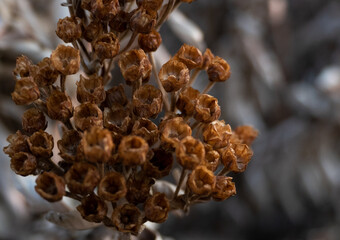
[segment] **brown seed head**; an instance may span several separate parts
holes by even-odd
[[[177,144],[184,138],[191,135],[192,131],[189,125],[185,123],[181,117],[176,117],[166,121],[160,129],[161,133],[161,142],[163,147],[167,150],[171,150],[175,148],[176,148]]]
[[[188,186],[191,191],[196,194],[206,196],[213,192],[214,187],[215,189],[216,179],[212,171],[208,170],[205,166],[199,166],[193,170],[190,174],[187,183]]]
[[[37,67],[34,76],[34,80],[37,84],[39,86],[43,86],[52,85],[57,79],[59,75],[59,72],[54,68],[52,64],[51,59],[46,57],[47,58],[45,58],[37,64]]]
[[[50,96],[48,97],[46,105],[47,105],[48,115],[51,119],[58,120],[64,122],[65,122],[72,117],[73,113],[73,108],[71,100],[65,93],[58,90],[54,90]]]
[[[209,66],[213,60],[215,56],[214,56],[209,48],[207,48],[203,55],[203,60],[202,69],[203,69],[207,70]]]
[[[132,135],[128,136],[124,136],[118,148],[118,151],[119,157],[123,159],[123,165],[130,166],[142,165],[145,162],[147,154],[149,150],[149,147],[147,143],[143,138],[137,136],[133,136]]]
[[[235,183],[233,182],[232,181],[232,177],[218,176],[216,178],[216,184],[212,195],[213,199],[217,201],[221,201],[225,200],[231,196],[235,195],[236,193]]]
[[[137,116],[147,118],[156,118],[158,114],[162,111],[163,100],[162,99],[162,94],[160,90],[153,86],[148,84],[142,86],[137,90],[134,92],[133,97],[133,104],[134,112]]]
[[[65,183],[62,177],[59,176],[52,172],[42,172],[44,173],[40,174],[36,180],[36,184],[35,189],[38,194],[47,201],[54,202],[61,200],[65,194]]]
[[[114,33],[110,32],[111,33],[105,33],[101,35],[95,40],[94,40],[92,44],[95,52],[97,54],[98,58],[102,60],[106,59],[110,59],[114,57],[118,54],[120,47],[119,39],[118,39]]]
[[[22,125],[23,131],[28,132],[26,133],[32,134],[37,131],[41,130],[45,130],[47,126],[47,122],[44,113],[40,110],[36,108],[30,108],[24,112],[22,119]]]
[[[125,109],[122,107],[116,107],[118,108],[113,108],[114,110],[107,108],[104,109],[104,127],[119,134],[126,134],[131,131],[131,130],[133,123],[130,112]]]
[[[37,85],[34,81],[32,77],[24,77],[16,81],[14,92],[11,95],[14,102],[18,105],[27,105],[33,102],[38,99],[39,99],[40,95],[40,93],[39,89]]]
[[[87,102],[88,103],[83,103],[76,107],[74,113],[74,121],[76,128],[82,131],[88,130],[89,129],[94,126],[99,126],[97,127],[103,126],[103,116],[102,112],[96,104],[91,103]]]
[[[146,200],[150,195],[150,190],[151,186],[156,182],[150,177],[146,176],[144,172],[141,171],[130,175],[127,181],[127,193],[126,198],[128,202],[136,205],[140,203],[144,203]]]
[[[147,10],[148,11],[157,11],[161,8],[163,1],[164,0],[136,0],[137,5],[139,8],[143,8]]]
[[[50,59],[51,57],[52,64],[56,70],[57,69],[60,72],[65,75],[70,75],[74,74],[78,72],[80,67],[80,51],[72,47],[63,45],[58,45],[58,46],[52,53]]]
[[[42,130],[39,130],[29,137],[27,140],[30,150],[35,156],[39,157],[43,157],[47,158],[52,156],[53,155],[52,151],[54,146],[53,136]]]
[[[183,138],[177,146],[176,149],[176,155],[178,163],[183,167],[183,168],[192,170],[196,167],[201,164],[205,157],[205,151],[203,143],[196,139],[191,136],[186,136],[188,137]]]
[[[88,10],[97,18],[103,21],[106,21],[112,19],[118,12],[120,7],[119,4],[119,0],[92,0],[90,6],[90,7]]]
[[[147,34],[139,34],[138,41],[138,43],[141,49],[142,49],[146,52],[152,52],[156,51],[161,44],[162,43],[162,39],[160,34],[154,29],[149,33]]]
[[[235,129],[235,133],[242,142],[243,143],[249,146],[251,145],[254,140],[255,140],[258,135],[258,131],[255,129],[253,127],[244,125],[245,126],[240,126]]]
[[[127,30],[131,15],[129,13],[122,10],[120,10],[114,18],[109,22],[109,27],[110,25],[111,30],[118,32],[123,32]]]
[[[77,100],[81,103],[87,102],[91,102],[97,104],[99,104],[105,100],[105,92],[103,84],[103,81],[102,77],[96,75],[92,75],[87,78],[86,78],[82,75],[80,75],[80,81],[76,83],[77,85]]]
[[[253,153],[247,144],[238,144],[234,146],[232,147],[234,148],[228,147],[224,148],[220,150],[219,150],[221,155],[221,159],[224,166],[228,167],[229,170],[235,172],[241,172],[245,171],[248,164],[252,157]]]
[[[188,87],[179,93],[178,98],[176,104],[177,107],[182,113],[183,114],[187,116],[192,116],[194,113],[196,102],[200,94],[201,93],[197,90],[192,88],[192,87]]]
[[[57,28],[56,32],[57,36],[65,42],[68,43],[73,42],[80,38],[82,34],[81,19],[77,17],[66,17],[64,18],[59,20],[57,24]]]
[[[212,146],[208,144],[205,144],[205,155],[204,164],[209,170],[213,172],[216,171],[219,165],[220,161],[220,155],[217,151],[213,150]]]
[[[99,197],[108,201],[114,202],[120,199],[121,198],[125,197],[127,189],[126,188],[126,184],[124,176],[117,172],[111,172],[107,174],[106,174],[100,182],[98,188],[98,193]]]
[[[91,42],[97,38],[103,31],[103,27],[100,21],[93,20],[92,22],[91,22],[84,28],[83,33],[83,37],[86,41]]]
[[[9,145],[3,148],[4,153],[8,155],[12,158],[16,153],[23,152],[29,152],[29,149],[27,141],[28,137],[29,136],[23,135],[19,130],[14,134],[12,134],[8,136],[7,140],[9,143]]]
[[[37,165],[36,157],[33,155],[29,153],[25,152],[17,152],[19,153],[15,153],[13,157],[11,159],[10,166],[13,171],[17,174],[23,176],[27,176],[35,173]]]
[[[32,76],[35,71],[35,67],[31,60],[26,56],[22,55],[16,59],[16,66],[14,70],[13,69],[13,73],[15,76],[26,77]]]
[[[152,122],[151,120],[145,118],[141,118],[137,120],[136,120],[132,128],[132,134],[141,137],[148,142],[149,146],[151,146],[155,143],[157,142],[159,133],[157,125]]]
[[[81,204],[77,206],[77,209],[81,215],[84,219],[90,222],[94,222],[99,223],[105,219],[107,212],[108,209],[106,204],[104,201],[94,194],[91,194],[86,197],[85,197],[81,200]]]
[[[124,204],[114,209],[112,216],[112,220],[118,231],[131,233],[135,235],[137,235],[141,226],[142,222],[142,217],[141,213],[138,208],[134,205],[130,204]]]
[[[181,48],[179,50],[173,58],[185,64],[190,70],[196,68],[201,68],[203,61],[203,57],[201,51],[197,48],[196,47],[185,44],[183,44]]]
[[[231,72],[230,71],[230,67],[228,63],[223,59],[217,56],[216,55],[208,67],[207,71],[209,78],[210,81],[215,82],[223,82],[227,80],[230,76]]]
[[[106,91],[106,96],[105,100],[102,105],[105,107],[111,108],[117,106],[122,106],[124,107],[128,102],[127,98],[125,94],[124,89],[122,84],[120,84],[120,85],[112,87],[112,88]]]
[[[203,94],[198,97],[195,108],[194,118],[198,121],[202,122],[207,123],[217,120],[220,116],[221,114],[221,110],[219,105],[218,104],[218,100],[212,96],[207,94]]]
[[[77,131],[72,129],[73,130],[68,130],[64,132],[62,137],[57,143],[58,148],[60,151],[59,155],[66,161],[70,162],[74,162],[76,160],[77,150],[78,147],[82,138],[81,134]]]
[[[215,149],[219,149],[227,146],[229,142],[230,136],[232,135],[232,131],[230,126],[229,124],[225,124],[225,122],[223,121],[216,120],[206,125],[203,131],[203,137],[204,141],[210,145]]]
[[[166,92],[174,92],[179,90],[185,86],[189,81],[190,76],[189,75],[189,70],[186,66],[186,65],[179,61],[175,60],[170,60],[161,67],[159,74],[159,78]]]
[[[154,178],[159,179],[168,175],[169,175],[170,172],[172,168],[173,162],[173,158],[172,153],[166,151],[160,148],[153,151],[154,155],[151,159],[147,159],[147,160],[143,166],[143,169],[145,173],[149,176]]]
[[[137,9],[133,12],[132,13],[130,20],[130,28],[133,32],[142,33],[146,34],[151,32],[154,27],[156,23],[157,16],[157,12],[153,11],[148,11],[144,9],[140,8],[138,9]]]
[[[165,221],[167,219],[170,208],[169,200],[166,197],[164,193],[155,193],[154,195],[147,199],[144,205],[145,216],[147,220],[151,221],[152,222],[161,223]]]

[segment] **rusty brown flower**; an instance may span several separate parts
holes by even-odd
[[[63,197],[65,194],[65,183],[62,177],[59,176],[52,172],[44,172],[38,176],[36,180],[36,184],[35,189],[38,194],[43,198],[48,201],[53,202],[60,201]]]
[[[30,108],[24,112],[22,119],[22,125],[23,131],[25,131],[27,133],[32,134],[37,131],[41,130],[45,130],[47,126],[47,122],[44,113],[40,110],[36,108]]]
[[[52,156],[53,155],[52,151],[54,146],[53,138],[52,135],[48,134],[49,133],[42,131],[44,130],[39,130],[29,137],[27,140],[30,150],[35,156],[39,157],[43,157],[47,158]]]
[[[180,142],[176,147],[176,155],[178,163],[183,167],[183,168],[192,170],[196,167],[201,164],[205,157],[205,149],[203,143],[196,139],[191,136],[186,136],[188,137],[183,138]]]
[[[103,177],[99,184],[98,189],[98,195],[103,199],[113,202],[118,200],[121,198],[125,197],[127,189],[125,180],[124,176],[117,172],[110,172]]]
[[[134,205],[130,204],[124,204],[114,209],[112,216],[112,220],[118,231],[131,233],[135,235],[137,235],[141,226],[142,222],[142,217],[141,213],[138,208]]]
[[[82,131],[88,130],[89,129],[94,126],[99,126],[97,127],[103,126],[103,116],[102,112],[96,104],[91,103],[87,102],[88,103],[83,103],[76,107],[74,113],[74,121],[76,128]]]
[[[56,32],[57,36],[61,39],[66,43],[74,42],[75,41],[79,38],[81,37],[82,33],[81,23],[81,19],[77,17],[66,17],[64,18],[59,20],[57,24],[57,28]]]
[[[104,220],[106,216],[108,209],[108,208],[105,202],[100,198],[94,194],[91,194],[87,196],[83,198],[82,197],[81,204],[77,206],[77,209],[81,215],[84,219],[90,222],[94,222],[98,223]]]
[[[39,89],[37,85],[32,77],[24,77],[16,81],[14,92],[11,94],[12,98],[13,101],[18,105],[27,105],[33,102],[38,99],[39,99],[40,95],[40,93]]]
[[[166,197],[164,193],[155,193],[154,195],[147,199],[144,205],[145,216],[147,220],[158,223],[162,223],[163,222],[167,219],[170,208],[169,200]]]
[[[203,62],[203,58],[202,54],[199,49],[193,46],[188,45],[184,43],[176,54],[174,58],[175,59],[185,64],[188,68],[189,69],[199,68],[201,67]]]
[[[216,120],[206,125],[203,131],[203,137],[204,141],[210,145],[215,149],[217,149],[222,148],[227,146],[229,142],[229,140],[232,134],[232,131],[230,125],[225,123],[224,121],[220,121]]]
[[[72,47],[63,45],[58,45],[58,46],[52,53],[50,58],[54,68],[60,72],[65,75],[70,75],[74,74],[78,72],[80,67],[80,51]]]
[[[114,57],[118,54],[120,47],[119,39],[118,39],[114,33],[110,32],[111,33],[105,33],[101,35],[96,39],[92,42],[93,48],[99,59],[103,60],[105,59],[109,59]]]
[[[185,86],[189,81],[190,76],[189,75],[189,70],[185,64],[179,61],[175,60],[170,60],[161,67],[159,74],[159,78],[166,92],[174,92],[179,90]]]
[[[218,100],[212,96],[207,94],[203,94],[198,97],[195,108],[194,117],[196,120],[201,122],[208,123],[216,120],[220,117],[221,113],[221,110],[219,105],[218,104]]]
[[[126,136],[122,138],[120,145],[119,143],[118,152],[119,156],[123,159],[123,165],[131,166],[140,165],[141,165],[145,162],[147,154],[149,150],[149,147],[147,143],[143,138],[136,136],[135,136],[129,135],[131,136]]]
[[[77,99],[80,103],[89,102],[97,104],[99,104],[105,100],[105,92],[103,84],[103,80],[102,77],[96,75],[92,75],[87,78],[86,78],[82,75],[80,75],[80,81],[76,83],[77,85]]]
[[[211,61],[211,62],[208,67],[207,71],[209,78],[210,81],[215,82],[221,82],[225,81],[229,78],[231,73],[229,64],[223,59],[217,56]]]
[[[212,171],[208,170],[205,166],[198,166],[191,172],[188,178],[187,183],[188,186],[190,190],[194,193],[202,196],[206,196],[213,192],[214,187],[215,189],[216,179]]]
[[[166,151],[160,148],[155,150],[154,149],[154,154],[152,158],[147,160],[143,166],[143,169],[147,175],[157,179],[167,176],[170,172],[173,164],[173,158],[172,153]]]
[[[79,145],[82,138],[81,133],[73,129],[72,130],[68,130],[64,132],[62,137],[57,143],[58,148],[60,152],[59,155],[66,161],[70,162],[74,162],[76,159],[78,145]]]
[[[216,184],[212,194],[213,199],[217,201],[222,201],[236,194],[235,182],[232,182],[232,177],[218,176],[216,178]]]
[[[138,41],[139,47],[145,51],[143,52],[152,52],[156,51],[161,44],[162,43],[162,39],[160,34],[154,28],[150,33],[144,34],[139,34]]]
[[[71,118],[73,114],[73,108],[72,103],[70,97],[63,92],[62,92],[58,90],[54,90],[50,96],[48,97],[46,105],[47,105],[48,115],[51,119],[58,120],[64,122],[65,122]]]
[[[161,91],[152,85],[147,84],[142,86],[139,89],[134,92],[133,96],[133,100],[132,105],[133,103],[134,112],[137,116],[145,118],[156,118],[158,114],[162,111],[163,100],[162,99],[162,95]]]
[[[34,80],[37,84],[39,86],[43,86],[52,85],[57,79],[59,75],[59,73],[54,67],[52,64],[51,59],[46,57],[47,58],[45,58],[37,64],[36,70],[34,74]]]
[[[25,152],[17,152],[19,153],[15,153],[11,159],[10,166],[13,171],[17,174],[23,176],[27,176],[35,173],[37,166],[37,161],[35,156],[29,153]]]
[[[187,116],[191,116],[194,114],[196,102],[200,94],[201,93],[197,90],[192,88],[192,87],[188,87],[179,93],[178,98],[176,104],[177,107],[182,113],[183,114]]]

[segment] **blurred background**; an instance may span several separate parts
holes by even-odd
[[[179,9],[162,28],[163,46],[157,53],[159,63],[176,52],[183,42],[198,46],[203,52],[208,46],[213,53],[226,59],[232,67],[232,77],[225,83],[216,84],[210,93],[218,98],[222,109],[222,118],[234,128],[239,125],[248,124],[258,129],[260,134],[253,146],[254,156],[245,173],[234,175],[238,194],[223,202],[213,202],[193,207],[188,215],[181,218],[172,215],[158,230],[163,234],[177,240],[268,239],[285,239],[332,240],[340,239],[340,36],[340,0],[219,0],[209,1],[199,0],[189,4],[182,4]],[[67,9],[60,6],[61,1],[29,0],[0,0],[0,149],[7,145],[6,137],[20,128],[20,121],[24,108],[14,105],[9,94],[15,89],[12,74],[17,56],[25,54],[36,63],[51,52],[58,43],[55,33],[57,19],[67,15]],[[34,182],[14,175],[9,168],[9,159],[0,150],[0,239],[77,239],[77,234],[60,230],[40,216],[51,206],[32,193]],[[195,87],[203,89],[208,78],[201,73]],[[93,239],[99,239],[98,235],[88,232],[85,239]],[[62,206],[54,205],[55,209]]]

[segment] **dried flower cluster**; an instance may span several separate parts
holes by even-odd
[[[81,0],[67,3],[71,16],[58,21],[56,33],[64,42],[72,45],[59,45],[49,57],[36,64],[24,56],[19,57],[14,72],[16,83],[12,98],[17,105],[32,105],[22,116],[22,129],[8,137],[9,145],[3,150],[11,159],[11,169],[21,176],[37,175],[35,190],[45,199],[52,202],[63,200],[64,196],[80,201],[77,209],[85,220],[104,224],[120,231],[137,235],[145,221],[164,222],[171,210],[180,209],[187,210],[190,205],[212,199],[222,201],[237,193],[231,177],[226,175],[230,172],[244,172],[253,154],[250,146],[258,132],[249,126],[240,126],[233,131],[230,125],[219,119],[221,110],[217,99],[207,93],[216,82],[226,81],[230,76],[230,67],[224,59],[213,55],[208,48],[203,54],[195,47],[184,44],[173,57],[157,71],[152,54],[162,43],[158,30],[167,17],[182,1],[171,0],[165,5],[162,0],[136,0],[136,9],[130,10],[135,1],[101,0]],[[183,170],[172,195],[156,191],[152,186],[160,179],[171,174],[177,166]],[[46,116],[63,124],[61,140],[46,132],[47,123]],[[76,101],[72,101],[65,88],[66,77],[81,72],[76,84]],[[127,85],[109,86],[111,69],[117,63]],[[196,77],[201,71],[207,73],[207,87],[201,92],[191,87]],[[59,150],[60,162],[52,158],[55,141]],[[122,43],[129,35],[130,39],[122,49]],[[152,74],[156,87],[148,82]],[[155,119],[161,116],[161,122],[157,125]],[[131,97],[126,93],[126,89],[131,89]]]

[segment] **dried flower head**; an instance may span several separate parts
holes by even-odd
[[[188,68],[189,69],[199,68],[201,67],[203,62],[203,58],[202,54],[199,49],[193,46],[187,45],[188,44],[183,44],[179,50],[173,58],[185,64]]]
[[[18,130],[15,134],[12,134],[8,136],[7,140],[9,143],[9,145],[3,148],[3,150],[9,157],[13,157],[16,153],[23,152],[29,152],[29,147],[27,142],[28,136],[24,135]]]
[[[226,122],[217,120],[212,122],[207,125],[206,126],[203,131],[203,138],[205,142],[209,144],[215,149],[219,149],[225,147],[229,144],[229,139],[232,134],[232,132],[231,128],[229,124],[225,124],[225,123]]]
[[[102,222],[105,218],[108,210],[108,208],[105,202],[100,198],[94,194],[90,194],[81,200],[81,204],[77,206],[77,209],[81,215],[84,219],[90,222],[94,222],[98,223]]]
[[[232,148],[231,147],[227,147],[220,150],[222,164],[226,167],[231,171],[236,172],[244,172],[253,154],[252,150],[245,144],[238,144]]]
[[[36,184],[35,189],[38,194],[47,201],[54,202],[61,200],[65,194],[65,183],[62,177],[59,176],[52,172],[44,172],[38,176],[36,180]]]
[[[211,61],[211,62],[208,67],[207,71],[209,78],[210,81],[215,82],[221,82],[225,81],[229,78],[231,73],[229,64],[223,59],[217,56]]]
[[[124,232],[128,232],[137,235],[141,226],[142,222],[142,217],[141,213],[137,207],[131,204],[125,204],[116,208],[113,212],[112,216],[112,220],[115,226],[119,231]]]
[[[58,148],[60,152],[59,154],[64,160],[69,162],[73,162],[76,160],[77,150],[78,147],[82,138],[82,137],[81,133],[73,129],[72,130],[68,130],[64,132],[62,137],[57,143]]]
[[[196,102],[200,94],[200,93],[198,90],[194,89],[191,87],[187,87],[179,93],[178,98],[176,104],[176,106],[182,113],[183,114],[187,116],[191,116],[193,115],[195,110]]]
[[[16,81],[14,92],[11,94],[12,96],[13,101],[18,105],[27,105],[33,102],[38,99],[39,99],[40,95],[40,93],[39,89],[37,85],[32,77],[24,77]]]
[[[145,51],[143,52],[152,52],[156,51],[161,44],[162,43],[162,39],[160,34],[154,28],[150,33],[144,34],[139,34],[138,41],[139,47]]]
[[[64,122],[65,122],[71,118],[73,114],[73,108],[72,103],[70,97],[65,94],[65,93],[58,90],[54,90],[48,98],[46,103],[47,107],[48,116],[52,119],[57,120]]]
[[[56,32],[57,36],[65,42],[68,43],[73,42],[80,38],[82,34],[81,19],[77,17],[66,17],[64,18],[59,20],[57,24],[57,28]]]
[[[156,118],[159,113],[161,112],[163,103],[161,91],[152,85],[144,85],[134,92],[133,97],[133,104],[134,112],[137,116],[147,118]]]
[[[152,146],[158,140],[158,136],[159,134],[157,125],[150,120],[145,118],[140,118],[134,122],[134,124],[132,128],[132,134],[141,137],[148,142],[149,146]]]
[[[180,142],[176,147],[176,155],[178,163],[183,167],[183,168],[192,170],[196,167],[201,164],[205,157],[205,149],[203,143],[196,139],[191,136],[186,136],[188,137],[183,138]]]
[[[23,176],[27,176],[35,173],[35,172],[37,168],[37,160],[35,156],[29,153],[25,152],[19,152],[17,153],[16,153],[12,156],[10,164],[11,169],[17,174]]]
[[[58,46],[52,53],[50,58],[54,68],[60,72],[65,75],[70,75],[74,74],[78,72],[80,67],[80,51],[72,47],[63,45],[58,45]]]
[[[213,199],[217,201],[222,201],[236,194],[235,182],[232,182],[232,177],[218,176],[216,178],[216,184],[212,194]]]
[[[258,131],[251,126],[249,126],[243,125],[245,126],[240,126],[235,129],[235,133],[237,136],[241,141],[243,143],[249,146],[251,145],[254,140],[255,140],[258,135]]]
[[[35,156],[40,157],[45,157],[47,158],[52,156],[53,155],[52,151],[54,146],[53,136],[42,130],[39,130],[29,137],[27,140],[30,150]]]
[[[174,92],[179,90],[185,86],[189,81],[190,76],[189,75],[189,70],[185,64],[179,61],[175,60],[170,60],[161,67],[159,74],[159,78],[166,92]]]
[[[212,171],[208,170],[205,166],[199,166],[196,168],[191,172],[187,181],[187,184],[190,190],[194,193],[199,195],[204,196],[211,194],[214,188],[216,183],[216,179]]]
[[[133,123],[131,116],[131,113],[127,111],[123,108],[122,107],[118,107],[113,110],[110,108],[105,108],[104,111],[104,127],[110,130],[120,134],[125,134],[129,132],[131,130]]]
[[[203,69],[207,70],[209,66],[214,58],[215,57],[209,48],[207,48],[203,55],[203,60],[202,69]]]
[[[202,122],[207,123],[217,120],[220,116],[221,114],[221,110],[219,105],[218,104],[218,100],[210,95],[206,94],[203,94],[198,97],[195,108],[194,118],[198,121]]]
[[[120,48],[120,46],[119,40],[114,33],[110,32],[111,33],[105,33],[101,35],[95,40],[94,40],[92,44],[95,52],[97,55],[100,60],[108,59],[115,57],[118,53]]]
[[[144,205],[145,216],[147,220],[158,223],[162,223],[163,222],[167,219],[170,208],[169,200],[166,197],[164,193],[155,193],[154,195],[147,199]]]
[[[95,104],[87,102],[88,103],[83,103],[76,107],[74,113],[74,121],[76,128],[82,131],[88,130],[89,129],[94,126],[99,126],[97,127],[103,126],[103,116],[102,112],[99,107]]]
[[[86,78],[82,75],[80,75],[80,81],[76,83],[77,85],[77,100],[81,103],[87,102],[91,102],[97,104],[99,104],[105,100],[105,92],[103,84],[103,81],[102,77],[96,75],[92,75],[87,78]]]
[[[16,66],[14,70],[13,69],[13,73],[15,76],[26,77],[32,76],[32,72],[33,74],[35,69],[34,65],[30,59],[26,56],[22,55],[16,59]]]
[[[54,67],[52,64],[51,59],[46,57],[47,58],[45,58],[37,64],[36,70],[34,74],[34,80],[37,84],[39,86],[43,86],[52,85],[57,79],[59,75],[59,73]]]
[[[118,148],[118,153],[121,159],[123,159],[123,165],[125,165],[130,166],[141,165],[145,162],[147,154],[149,150],[149,147],[147,143],[143,138],[137,136],[133,136],[129,135],[131,136],[125,136],[121,141]]]
[[[95,17],[104,21],[110,20],[111,19],[118,13],[119,9],[119,1],[117,0],[91,0],[90,4],[87,6],[84,4],[87,8]]]
[[[103,106],[110,108],[118,106],[125,107],[128,102],[127,98],[125,94],[124,89],[122,84],[115,86],[106,91],[106,96]]]
[[[139,172],[130,175],[127,181],[127,191],[126,198],[128,202],[136,205],[139,203],[144,203],[146,200],[150,195],[150,189],[151,187],[155,182],[152,178],[147,176],[143,171],[139,171]]]
[[[103,199],[113,202],[118,200],[126,195],[127,187],[126,189],[126,184],[124,176],[117,172],[110,172],[103,177],[99,184],[98,189],[98,195]]]
[[[93,20],[86,26],[82,32],[83,37],[86,41],[90,42],[94,41],[97,37],[98,36],[103,32],[103,27],[100,21]]]
[[[109,25],[111,29],[112,30],[118,32],[123,32],[127,30],[128,26],[128,25],[130,21],[131,14],[122,10],[121,10],[110,20]]]
[[[208,144],[206,144],[204,145],[205,149],[205,156],[204,163],[203,163],[209,170],[213,172],[216,171],[219,165],[220,161],[220,155],[218,152],[218,151],[213,150],[212,146]]]
[[[30,108],[24,112],[22,119],[22,125],[23,131],[25,131],[27,133],[32,134],[37,131],[41,130],[45,130],[47,126],[47,122],[44,113],[40,110],[36,108]]]
[[[160,148],[155,150],[154,149],[154,154],[152,158],[147,160],[143,166],[143,169],[147,175],[157,179],[167,176],[170,172],[173,164],[173,158],[172,153],[166,151]]]
[[[164,148],[170,150],[176,148],[176,147],[181,140],[186,137],[191,135],[192,131],[189,125],[185,123],[181,117],[176,117],[165,122],[161,130],[160,128],[161,134],[161,141]]]
[[[153,11],[148,11],[144,9],[140,8],[134,11],[131,16],[130,21],[130,25],[129,23],[130,28],[133,32],[142,33],[146,34],[151,32],[154,27],[156,23],[157,16],[157,12]]]

